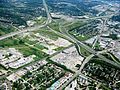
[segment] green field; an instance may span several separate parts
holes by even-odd
[[[92,53],[90,53],[85,49],[81,47],[80,48],[81,54],[86,57],[90,55]]]
[[[84,41],[92,37],[88,35],[79,35],[73,31],[69,31],[69,33],[75,37],[77,39],[81,41]]]
[[[71,30],[82,26],[86,24],[85,22],[79,21],[75,21],[73,22],[75,23],[71,24],[65,26],[67,30]]]
[[[36,48],[34,48],[30,47],[25,44],[25,40],[23,39],[19,39],[7,38],[9,39],[5,39],[0,41],[0,45],[1,49],[4,48],[16,48],[18,50],[25,56],[33,55],[33,54],[37,56],[37,59],[39,59],[43,58],[47,56],[47,54],[46,54],[40,50],[44,48],[41,46],[41,49],[40,47],[38,51]]]
[[[47,20],[46,17],[41,17],[41,19],[37,19],[37,17],[34,21],[38,24],[42,24]]]
[[[24,47],[22,48],[18,48],[18,50],[22,53],[23,53],[24,56],[29,56],[34,54],[35,56],[36,54],[36,58],[34,59],[39,60],[47,56],[48,56],[48,55],[41,51],[31,47]]]
[[[0,36],[5,34],[9,34],[8,33],[16,31],[17,30],[12,27],[13,26],[8,25],[4,25],[0,24]]]
[[[23,39],[11,38],[6,38],[8,39],[1,40],[0,43],[0,48],[15,47],[13,46],[22,45],[24,44],[24,40]]]
[[[43,28],[37,31],[35,31],[35,33],[39,33],[41,35],[51,39],[56,40],[58,39],[58,35],[53,32],[47,28]]]
[[[51,21],[53,22],[49,24],[49,28],[50,27],[54,30],[59,31],[59,22],[55,21]]]

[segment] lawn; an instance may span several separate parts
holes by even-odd
[[[58,39],[58,35],[53,32],[47,28],[41,28],[41,29],[35,32],[35,33],[39,33],[41,35],[51,39],[56,40]]]
[[[0,36],[5,34],[9,34],[8,33],[16,31],[17,30],[12,27],[13,26],[7,25],[1,25],[0,23]]]
[[[70,24],[66,26],[66,29],[69,30],[76,29],[74,28],[80,27],[86,24],[85,23],[85,22],[80,21],[76,21],[72,24]]]
[[[81,47],[80,48],[81,54],[86,57],[90,55],[92,53],[90,53],[85,49]]]
[[[49,24],[49,28],[50,27],[54,30],[59,31],[59,24],[56,20],[56,23],[54,20],[53,22]]]
[[[40,50],[38,50],[35,48],[30,47],[26,45],[25,46],[25,41],[24,43],[25,39],[17,39],[13,38],[15,39],[11,38],[9,38],[7,39],[1,40],[0,43],[0,47],[3,48],[15,48],[21,52],[24,56],[28,56],[33,55],[33,54],[37,56],[39,60],[40,59],[43,58],[47,56],[47,54],[43,53],[45,52],[39,51],[44,47],[41,46]],[[39,45],[39,47],[40,47],[40,46]]]
[[[0,47],[3,48],[10,47],[23,44],[24,42],[24,40],[20,39],[10,38],[6,38],[8,39],[0,40]]]
[[[70,33],[70,34],[74,36],[74,37],[80,41],[84,41],[92,37],[88,35],[80,35],[74,31],[73,30],[68,32]]]
[[[34,54],[35,56],[36,54],[36,59],[41,59],[47,56],[48,56],[48,55],[40,50],[37,49],[33,47],[33,48],[28,46],[27,47],[19,48],[17,49],[25,56],[29,56]]]
[[[41,19],[37,19],[37,17],[34,21],[38,24],[43,24],[47,19],[45,17],[41,17]]]
[[[81,41],[84,41],[92,37],[86,35],[84,36],[80,35],[75,37],[77,38],[77,39]]]
[[[49,49],[43,46],[39,44],[41,43],[38,43],[34,45],[36,47],[42,50],[45,49]]]

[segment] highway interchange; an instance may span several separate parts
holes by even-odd
[[[106,52],[109,50],[100,51],[98,52],[96,51],[92,48],[91,48],[82,42],[75,38],[75,37],[68,33],[68,30],[65,30],[65,27],[63,27],[60,25],[61,32],[59,32],[55,30],[54,30],[48,26],[50,22],[51,24],[52,20],[51,16],[47,7],[47,5],[45,1],[46,0],[43,0],[43,4],[45,8],[47,15],[47,20],[45,24],[39,26],[31,27],[21,30],[19,30],[15,32],[10,33],[3,36],[0,36],[0,40],[1,40],[17,35],[22,33],[34,31],[39,29],[45,27],[49,28],[50,30],[62,37],[63,37],[77,45],[79,47],[78,51],[80,54],[80,47],[84,48],[85,49],[92,54],[85,58],[85,59],[80,68],[80,70],[76,71],[76,72],[73,76],[73,77],[68,80],[61,88],[63,89],[70,83],[79,75],[83,75],[81,72],[87,62],[88,63],[91,59],[92,57],[97,56],[100,58],[101,58],[101,60],[107,63],[117,67],[120,69],[120,64],[116,63],[115,62],[108,59],[102,55],[100,54]],[[102,16],[96,17],[85,19],[80,19],[80,21],[83,20],[81,21],[85,20],[86,21],[95,19],[94,20],[98,19],[107,18],[113,17],[112,16],[114,15],[109,15],[107,16]],[[102,25],[102,29],[95,42],[96,44],[96,42],[99,38],[100,37],[102,32],[103,32],[105,27],[105,23],[102,23],[103,27]],[[93,47],[95,46],[94,44]],[[89,78],[88,76],[87,78]]]

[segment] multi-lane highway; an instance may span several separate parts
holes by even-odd
[[[49,29],[55,33],[65,38],[74,43],[77,43],[78,46],[78,43],[80,47],[82,47],[92,54],[94,55],[98,55],[98,57],[102,59],[100,60],[103,60],[105,62],[117,67],[120,68],[120,65],[116,63],[111,60],[108,59],[102,55],[99,55],[98,54],[97,51],[96,51],[88,46],[82,42],[78,40],[73,36],[68,33],[68,30],[63,30],[65,31],[61,33],[59,32],[54,30],[48,26]]]
[[[89,52],[95,55],[98,55],[98,57],[102,59],[101,60],[105,61],[105,62],[117,67],[120,68],[120,65],[116,63],[111,60],[108,59],[102,55],[99,55],[97,53],[97,51],[96,51],[85,44],[81,42],[75,38],[71,36],[71,37],[75,39],[72,40],[75,40],[78,44]],[[69,35],[70,35],[70,34],[69,33]]]
[[[84,67],[86,63],[88,63],[93,56],[99,56],[97,57],[101,58],[101,60],[112,65],[117,67],[120,68],[120,66],[117,62],[116,64],[115,62],[108,59],[102,55],[100,54],[103,52],[105,51],[103,51],[99,52],[96,51],[85,44],[78,40],[73,36],[68,33],[68,30],[65,30],[63,27],[62,29],[60,25],[60,30],[61,32],[56,31],[51,28],[48,26],[49,29],[55,33],[73,42],[74,43],[75,43],[79,46],[84,48],[85,49],[92,54],[86,58],[82,64],[79,71],[69,80],[61,87],[62,89],[66,87],[69,83],[75,79],[75,77],[77,77],[81,72],[81,71]],[[103,17],[105,16],[95,18],[91,18],[93,19],[108,18],[112,16],[113,15],[108,15],[110,16],[107,16]],[[102,33],[103,29],[104,31],[105,23],[101,24],[103,25],[102,29],[100,33]],[[106,51],[108,50],[104,50]],[[99,39],[99,36],[98,37]]]
[[[117,67],[120,68],[120,66],[117,62],[116,64],[115,62],[108,59],[102,55],[100,54],[109,50],[106,50],[98,52],[91,48],[85,44],[76,39],[76,38],[68,33],[68,30],[66,30],[63,28],[61,29],[60,27],[61,31],[60,29],[61,32],[56,31],[49,27],[48,28],[57,34],[66,38],[71,41],[75,43],[81,47],[82,47],[88,51],[88,52],[93,53],[85,59],[81,66],[79,71],[69,80],[61,87],[63,89],[71,82],[80,74],[86,63],[88,63],[91,59],[92,57],[96,55],[97,56],[100,58],[101,58],[101,60],[107,63],[109,63],[109,64]],[[103,27],[101,31],[102,34],[103,29],[104,31],[105,23],[103,23]]]
[[[48,7],[45,1],[46,0],[43,0],[43,4],[46,11],[47,17],[46,26],[47,24],[52,22],[52,19],[48,9]]]
[[[68,33],[68,30],[65,30],[61,33],[63,33],[74,41],[74,43],[78,43],[78,44],[89,52],[95,55],[97,55],[97,52],[93,49],[88,46],[82,42],[76,39],[75,37]],[[108,59],[101,55],[98,55],[99,59],[100,58],[104,61],[117,67],[120,68],[120,65],[115,63],[112,61]],[[104,24],[106,23],[103,23],[104,28],[103,26],[102,30],[104,30],[105,25]]]
[[[96,55],[100,58],[105,62],[115,66],[119,68],[120,68],[120,65],[119,64],[112,61],[108,59],[102,55],[101,56],[101,52],[102,52],[104,51],[98,52],[96,52],[96,51],[85,44],[78,40],[74,37],[68,33],[68,30],[62,30],[64,29],[59,30],[62,32],[58,32],[52,29],[48,26],[47,25],[52,22],[52,20],[51,16],[47,7],[47,5],[45,1],[46,0],[43,0],[43,4],[45,8],[47,15],[47,20],[45,24],[33,27],[30,27],[25,29],[10,33],[0,37],[0,40],[2,40],[16,35],[19,34],[31,31],[39,30],[38,29],[46,26],[51,30],[57,34],[64,37],[65,38],[72,42],[77,44],[78,47],[79,45],[79,50],[81,46],[82,47],[88,51],[88,52],[93,53],[85,59],[81,66],[79,71],[69,80],[67,80],[69,81],[65,83],[61,88],[64,88],[72,81],[79,75],[80,75],[83,68],[84,68],[85,64],[89,62],[92,57]],[[85,19],[83,20],[92,20],[111,17],[114,15],[109,15],[107,16],[102,16],[96,17]],[[102,31],[103,29],[104,31],[104,27],[106,25],[103,23]],[[98,38],[100,36],[99,34]],[[82,20],[84,19],[79,19]]]
[[[86,64],[87,63],[91,60],[92,57],[94,57],[94,54],[89,55],[86,59],[85,59],[80,68],[69,80],[65,83],[64,84],[61,88],[61,90],[66,89],[64,88],[68,85],[79,75],[86,76],[81,73],[81,72],[84,67]],[[97,52],[98,54],[99,55],[106,52],[110,50],[113,50],[115,48],[111,48],[109,49]],[[86,77],[89,78],[91,77]]]
[[[103,31],[104,31],[105,23],[106,22],[100,19],[101,25],[101,30],[99,32],[99,36],[98,34],[94,41],[92,45],[92,48],[94,48],[97,42],[101,36]]]
[[[14,32],[12,32],[8,34],[1,36],[0,35],[0,40],[2,40],[16,35],[27,32],[32,31],[33,31],[37,30],[46,26],[53,21],[52,20],[52,19],[49,13],[46,2],[44,1],[46,0],[43,0],[43,4],[45,8],[47,15],[47,20],[45,24],[41,25],[37,25],[33,27],[29,27],[22,30],[18,29],[18,31]]]
[[[0,35],[0,40],[2,40],[16,35],[27,32],[32,31],[38,30],[38,29],[46,26],[48,24],[43,24],[45,25],[41,25],[33,27],[29,27],[25,29],[22,30],[18,29],[18,31],[14,32],[12,32],[8,34],[1,36]]]
[[[18,31],[14,32],[12,32],[8,34],[1,36],[0,35],[0,40],[2,40],[16,35],[27,32],[37,30],[46,26],[50,23],[52,22],[52,20],[51,16],[47,7],[47,5],[45,1],[46,0],[43,0],[43,4],[46,10],[47,16],[47,20],[45,24],[32,27],[29,27],[22,30],[18,29]],[[86,19],[77,19],[81,21],[92,20],[104,18],[112,17],[114,14],[110,15],[103,16],[95,17],[94,17]]]

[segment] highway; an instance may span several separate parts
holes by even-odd
[[[68,30],[67,30],[61,26],[59,26],[63,28],[60,30],[62,34],[67,35],[65,36],[71,38],[71,40],[75,43],[80,45],[78,46],[85,47],[86,50],[89,50],[90,54],[92,52],[96,53],[93,49],[89,48],[89,47],[78,40],[73,36],[69,34]]]
[[[85,64],[89,62],[93,56],[97,55],[100,59],[101,57],[101,60],[106,62],[119,68],[120,68],[120,65],[108,59],[102,55],[101,56],[101,52],[97,52],[93,49],[86,45],[80,41],[78,40],[74,37],[68,33],[68,30],[61,29],[62,33],[56,31],[52,29],[48,26],[47,25],[52,22],[52,19],[50,14],[49,13],[49,9],[48,11],[47,5],[45,1],[46,0],[43,0],[43,4],[45,8],[47,15],[47,20],[45,24],[39,26],[31,27],[27,28],[23,30],[21,30],[7,34],[3,36],[0,36],[0,40],[2,40],[16,35],[27,32],[32,31],[34,31],[47,26],[48,28],[57,34],[63,37],[76,44],[77,44],[77,45],[79,48],[79,50],[81,46],[82,47],[88,51],[88,52],[93,53],[85,59],[81,66],[79,71],[71,78],[69,78],[71,79],[67,81],[69,82],[66,82],[61,88],[63,89],[64,88],[71,82],[79,75],[85,76],[86,77],[85,75],[81,74],[82,69],[84,68]],[[81,20],[92,20],[111,17],[114,15],[109,15],[107,16],[102,16],[96,17],[85,19],[78,19]],[[104,31],[104,27],[103,25],[103,29]],[[48,57],[44,58],[45,59]]]
[[[112,14],[110,15],[102,16],[92,17],[84,19],[77,19],[78,21],[82,21],[95,20],[100,19],[109,18],[115,15],[116,14]]]
[[[99,55],[97,53],[98,52],[88,46],[81,42],[75,38],[71,36],[71,37],[75,39],[72,40],[75,40],[78,44],[89,52],[95,55],[98,55],[98,57],[102,59],[101,60],[105,61],[106,62],[119,68],[120,68],[120,65],[116,63],[111,60],[108,59],[102,55]],[[70,35],[70,34],[69,33],[69,35]]]
[[[74,40],[73,40],[69,37],[57,31],[52,29],[51,27],[47,26],[47,28],[59,36],[64,38],[73,43],[75,43]]]
[[[92,54],[87,57],[86,58],[82,64],[79,70],[81,72],[85,65],[85,64],[89,62],[91,58],[95,56],[96,55]],[[109,49],[108,49],[97,52],[97,56],[103,53],[107,52],[111,50],[114,50],[116,48],[111,48]]]
[[[48,9],[48,7],[45,1],[46,0],[43,0],[43,4],[47,14],[47,17],[46,26],[47,24],[52,22],[52,19]]]
[[[92,48],[94,48],[97,42],[101,36],[103,31],[104,31],[105,23],[106,22],[100,19],[101,23],[102,26],[100,32],[99,30],[99,35],[97,35],[97,36],[93,43]]]
[[[14,32],[12,32],[8,34],[1,36],[0,35],[0,40],[2,40],[16,35],[28,32],[37,30],[41,28],[45,27],[50,23],[52,22],[52,19],[49,13],[46,2],[44,1],[46,0],[43,0],[43,4],[45,8],[47,15],[47,20],[45,24],[41,25],[37,25],[33,27],[29,27],[22,30],[18,29],[18,31]]]
[[[97,37],[94,42],[92,46],[93,49],[95,45],[101,36],[104,31],[107,31],[105,29],[107,21],[107,18],[104,18],[104,21],[100,19],[98,20],[100,20],[102,25],[101,28],[100,32],[99,33],[101,34],[97,35]],[[108,9],[104,11],[99,13],[99,14],[96,15],[98,16],[102,13],[108,10]],[[110,18],[113,16],[109,17]]]
[[[64,32],[62,33],[59,32],[54,30],[48,26],[47,25],[48,29],[49,29],[58,35],[63,37],[72,42],[76,44],[76,43],[80,45],[79,46],[83,47],[85,49],[89,52],[94,55],[98,55],[99,59],[100,57],[101,59],[101,60],[105,62],[115,66],[119,68],[120,68],[120,65],[108,59],[102,55],[99,55],[98,54],[97,51],[96,51],[85,44],[78,40],[73,36],[68,33],[68,30],[64,30]]]
[[[84,68],[85,64],[89,62],[94,55],[95,54],[92,54],[90,55],[85,59],[80,68],[67,82],[61,87],[62,89],[60,90],[62,90],[72,82],[78,75],[82,75],[83,76],[91,79],[92,78],[88,77],[81,73],[82,69]],[[100,51],[99,50],[98,55],[106,52],[110,50],[113,50],[113,48],[111,48],[106,50]]]
[[[61,88],[63,89],[71,82],[79,75],[81,74],[81,70],[84,68],[85,64],[89,62],[93,56],[97,55],[100,59],[101,57],[101,60],[105,62],[115,66],[119,68],[120,68],[120,65],[108,59],[102,55],[100,55],[100,54],[108,51],[113,49],[115,48],[112,48],[98,52],[93,49],[89,47],[83,43],[73,38],[71,39],[72,36],[70,34],[69,36],[67,35],[54,30],[48,26],[49,29],[55,33],[71,41],[75,43],[77,42],[80,46],[84,47],[87,51],[89,50],[86,49],[86,47],[91,49],[88,49],[94,51],[93,52],[89,51],[89,52],[93,53],[85,59],[81,66],[79,71],[75,73],[75,75],[74,76],[70,78],[71,79],[67,81]],[[65,31],[66,31],[66,30],[65,29]],[[75,41],[74,42],[74,40],[75,40]],[[79,42],[80,42],[80,43],[79,44]]]
[[[33,31],[37,30],[46,26],[46,24],[42,25],[33,27],[29,27],[25,29],[22,30],[18,29],[18,31],[14,32],[12,32],[8,34],[1,36],[0,35],[0,40],[2,40],[16,35],[21,34],[26,32]]]
[[[78,43],[78,44],[89,52],[95,55],[97,55],[97,52],[96,51],[85,44],[78,40],[75,37],[68,33],[68,30],[65,30],[63,31],[64,35],[66,35],[74,41],[74,43]],[[99,58],[101,58],[104,61],[117,67],[120,68],[120,65],[119,64],[117,64],[114,62],[106,58],[104,56],[101,55],[98,55]],[[102,30],[105,30],[103,29],[104,27],[102,28]],[[104,24],[103,26],[105,26]],[[104,23],[105,24],[105,23]]]
[[[3,36],[0,36],[0,40],[7,39],[5,38],[13,37],[13,36],[27,32],[29,32],[37,30],[41,28],[46,27],[50,29],[52,31],[60,36],[61,36],[74,43],[78,46],[79,50],[78,48],[79,51],[78,51],[81,55],[80,48],[81,47],[82,47],[87,50],[87,51],[91,53],[92,54],[85,58],[85,59],[82,64],[80,68],[73,76],[74,77],[72,77],[60,88],[63,89],[73,81],[76,77],[80,75],[84,77],[88,78],[92,79],[91,78],[86,76],[81,73],[82,70],[86,64],[87,63],[91,60],[91,58],[95,56],[95,55],[99,57],[100,59],[101,57],[101,60],[107,63],[115,66],[119,68],[120,68],[120,66],[117,62],[116,64],[115,62],[108,59],[102,55],[100,54],[108,51],[108,49],[103,51],[100,51],[98,52],[88,46],[82,42],[78,40],[73,36],[68,33],[68,30],[66,30],[60,26],[60,30],[61,32],[56,31],[51,28],[48,26],[47,25],[52,22],[52,19],[50,14],[46,3],[45,0],[43,0],[43,4],[46,11],[47,17],[47,22],[46,20],[45,24],[32,27],[29,27],[22,30],[18,29],[18,31],[7,34]],[[92,20],[111,17],[114,15],[109,15],[107,16],[102,16],[96,17],[85,19],[78,19],[84,21],[88,20]],[[98,35],[93,45],[93,48],[100,37],[102,32],[103,32],[105,27],[105,23],[103,21],[102,26],[103,24],[101,31],[100,30],[100,35]],[[60,51],[56,53],[50,56],[53,56],[59,53]],[[43,60],[49,58],[47,57],[51,57],[49,56],[44,58],[43,59]],[[27,65],[30,65],[34,63],[35,63],[37,62],[34,62]],[[17,71],[16,69],[15,73]]]
[[[45,1],[46,0],[43,0],[43,4],[46,10],[47,16],[47,20],[45,24],[32,27],[29,27],[22,30],[18,29],[18,31],[14,32],[12,32],[8,34],[1,36],[0,35],[0,40],[2,40],[16,35],[27,32],[32,31],[34,31],[47,26],[48,24],[52,22],[52,19],[50,14],[49,13],[49,9],[48,11],[47,5]],[[92,20],[104,18],[112,17],[114,14],[110,15],[96,17],[86,19],[79,19],[77,20],[83,21],[84,20],[84,21],[88,20]]]
[[[53,28],[48,27],[48,28],[57,34],[66,38],[69,40],[70,40],[75,43],[77,43],[77,46],[79,43],[79,46],[84,47],[82,48],[86,49],[88,52],[93,53],[85,59],[81,66],[79,71],[69,80],[67,80],[69,81],[65,83],[62,87],[63,90],[68,84],[74,80],[76,76],[77,76],[82,72],[80,71],[84,68],[85,64],[89,62],[92,57],[96,55],[97,56],[100,58],[101,58],[101,60],[109,64],[117,67],[120,68],[120,66],[117,62],[116,64],[115,62],[108,59],[102,55],[100,54],[109,50],[106,50],[98,52],[86,45],[78,40],[73,36],[68,33],[68,30],[65,30],[64,28],[60,30],[61,32],[61,33],[52,29]],[[103,29],[104,31],[104,27],[103,27],[101,31],[101,33]],[[106,23],[103,23],[103,26],[105,26],[104,24]]]

